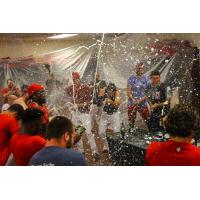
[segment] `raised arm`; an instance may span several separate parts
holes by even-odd
[[[128,83],[127,88],[127,94],[128,98],[132,99],[133,98],[132,95],[132,88]]]
[[[120,91],[116,91],[115,98],[115,103],[114,101],[115,105],[119,107],[121,103],[121,96]]]

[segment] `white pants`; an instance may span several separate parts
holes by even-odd
[[[93,127],[95,122],[99,125],[100,120],[102,111],[102,107],[99,107],[95,104],[94,103],[91,107],[91,113],[90,111],[92,122],[92,127]]]
[[[92,127],[91,122],[91,117],[89,113],[81,113],[77,111],[78,112],[73,112],[72,115],[72,121],[76,126],[81,124],[82,125],[86,128],[87,139],[88,139],[91,149],[93,153],[96,152],[96,153],[98,152],[96,144],[94,137],[94,135],[91,131]],[[81,152],[84,152],[83,143],[82,139],[77,143],[78,147]]]
[[[120,118],[120,113],[118,110],[118,112],[111,114],[113,115],[108,115],[107,113],[103,112],[101,116],[99,127],[99,133],[104,142],[104,148],[107,149],[108,149],[108,145],[106,137],[106,132],[107,128],[109,128],[113,130],[115,132],[119,132],[121,127]]]

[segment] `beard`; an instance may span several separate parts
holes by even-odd
[[[71,136],[70,138],[66,144],[66,148],[69,149],[73,147],[73,141]]]

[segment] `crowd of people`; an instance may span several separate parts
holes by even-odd
[[[64,116],[56,115],[52,115],[47,101],[47,97],[53,97],[53,87],[60,84],[57,80],[47,80],[46,84],[46,88],[42,85],[36,83],[28,85],[23,85],[20,89],[12,79],[8,79],[6,88],[1,89],[1,96],[3,100],[0,116],[0,165],[15,165],[19,166],[36,165],[41,165],[72,166],[77,165],[82,166],[86,165],[85,151],[81,135],[77,129],[77,125],[83,127],[92,152],[92,157],[94,161],[98,161],[101,153],[109,153],[109,146],[106,137],[107,132],[111,131],[113,134],[120,131],[122,124],[120,109],[122,102],[122,95],[119,88],[113,83],[106,83],[97,73],[93,83],[89,84],[82,82],[78,72],[73,72],[72,75],[73,84],[66,87],[65,91],[69,98],[65,100],[74,107]],[[135,65],[135,74],[129,77],[127,83],[127,97],[128,101],[127,110],[129,124],[128,129],[130,133],[135,127],[135,121],[138,112],[144,120],[150,133],[154,133],[166,130],[170,135],[170,139],[166,142],[154,142],[148,146],[146,156],[146,165],[200,165],[200,149],[191,144],[198,133],[200,125],[200,120],[197,113],[191,109],[186,108],[182,106],[176,106],[170,110],[171,95],[167,86],[161,82],[159,71],[152,71],[149,77],[144,74],[143,70],[144,66],[142,62]],[[98,132],[103,142],[103,148],[102,152],[98,150],[93,131],[94,127],[98,127]]]

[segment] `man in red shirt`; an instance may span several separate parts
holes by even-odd
[[[70,97],[72,98],[72,102],[77,110],[72,113],[72,120],[75,124],[76,125],[82,125],[86,128],[86,132],[88,140],[89,141],[92,152],[92,157],[93,155],[94,160],[98,160],[99,158],[98,150],[96,144],[94,137],[94,135],[91,130],[92,128],[90,110],[91,105],[92,101],[92,92],[89,86],[89,85],[81,83],[80,76],[78,72],[73,72],[72,74],[73,84],[67,88],[67,92]],[[80,151],[84,152],[84,150],[82,140],[80,140],[78,144]]]
[[[29,95],[28,102],[29,100],[28,107],[31,108],[37,108],[43,112],[44,114],[42,118],[43,130],[42,132],[45,133],[46,131],[46,127],[49,122],[49,117],[48,110],[46,104],[46,96],[45,89],[42,85],[38,84],[31,84],[28,88],[28,97]]]
[[[42,122],[43,112],[36,108],[27,108],[29,109],[25,110],[22,118],[22,127],[20,132],[16,134],[12,137],[10,147],[11,145],[11,151],[13,155],[15,162],[16,166],[27,166],[32,156],[42,148],[45,146],[46,141],[41,137],[37,134],[41,131]]]
[[[146,165],[153,166],[200,166],[200,149],[192,144],[193,139],[196,133],[199,133],[200,129],[200,118],[198,114],[190,108],[186,108],[179,105],[173,108],[169,114],[165,123],[166,129],[170,135],[170,139],[165,142],[154,142],[148,146],[146,154]]]
[[[12,79],[8,79],[7,82],[7,88],[2,89],[1,92],[4,97],[11,95],[16,95],[14,96],[20,97],[21,95],[21,90],[17,87]]]
[[[9,157],[11,152],[10,149],[10,143],[11,137],[15,134],[19,132],[19,127],[20,129],[18,122],[20,119],[24,111],[23,107],[19,105],[15,104],[13,104],[9,109],[4,112],[0,114],[0,166],[4,166],[6,163]]]

